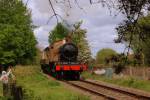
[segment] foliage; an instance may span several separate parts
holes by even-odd
[[[0,96],[1,98],[3,94],[2,89],[3,87],[1,83],[0,86]]]
[[[150,44],[150,33],[149,35],[150,27],[150,15],[149,15],[145,17],[142,17],[138,20],[137,24],[139,24],[135,27],[138,27],[133,29],[135,30],[131,29],[133,28],[133,24],[129,23],[130,24],[125,24],[121,26],[120,25],[117,29],[118,31],[118,35],[122,34],[123,32],[124,34],[124,36],[122,38],[123,41],[129,44],[130,44],[130,46],[134,52],[136,57],[136,55],[139,55],[138,59],[139,58],[140,58],[138,62],[142,61],[141,62],[141,63],[150,64],[150,52],[149,54],[150,47],[149,42]],[[130,36],[132,33],[132,37]]]
[[[112,56],[112,55],[116,55],[117,54],[116,51],[113,50],[109,48],[105,48],[105,49],[100,50],[97,52],[96,59],[96,63],[99,64],[105,64],[105,59]]]
[[[79,50],[78,60],[83,63],[88,64],[89,64],[92,59],[91,54],[90,48],[88,44],[88,41],[86,39],[86,31],[87,30],[83,29],[80,28],[82,24],[82,21],[79,22],[75,24],[74,25],[75,30],[73,31],[72,36],[73,42],[78,46]]]
[[[117,0],[118,4],[119,5],[116,5],[118,9],[119,10],[124,14],[126,14],[127,19],[130,20],[136,20],[138,16],[143,14],[144,11],[141,9],[145,9],[145,12],[149,10],[150,4],[149,0]]]
[[[57,41],[62,39],[65,39],[63,38],[67,36],[69,32],[67,28],[61,23],[58,23],[55,27],[49,34],[49,42],[50,44],[54,42],[55,41]]]
[[[36,50],[36,56],[34,57],[34,61],[31,63],[34,65],[39,65],[40,63],[41,55],[41,51],[38,47]]]
[[[31,24],[30,13],[22,2],[23,1],[17,0],[0,0],[0,64],[28,64],[32,62],[33,61],[36,54],[36,47],[35,49],[36,41],[33,32],[32,26]]]

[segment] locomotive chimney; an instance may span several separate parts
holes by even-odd
[[[65,39],[67,43],[73,42],[71,40],[71,34],[69,33],[67,37]]]

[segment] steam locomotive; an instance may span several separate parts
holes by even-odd
[[[65,39],[57,41],[56,41],[44,49],[42,53],[41,64],[41,69],[42,69],[44,73],[51,74],[49,75],[53,76],[58,79],[77,79],[77,81],[80,77],[81,72],[82,72],[87,69],[86,65],[79,62],[78,61],[78,48],[69,38],[65,38]]]

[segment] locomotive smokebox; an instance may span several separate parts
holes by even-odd
[[[63,45],[60,49],[60,61],[66,62],[67,61],[68,61],[72,62],[77,61],[78,51],[78,49],[76,45],[72,43],[67,43]]]

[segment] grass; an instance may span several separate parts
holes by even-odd
[[[97,80],[98,80],[114,84],[122,86],[134,88],[150,92],[150,81],[142,80],[137,79],[132,77],[122,77],[118,78],[112,77],[114,78],[108,78],[104,76],[93,75],[88,72],[84,72],[83,74],[82,72],[82,76],[86,78]]]
[[[2,95],[2,84],[0,82],[0,98]]]
[[[40,72],[40,67],[38,66],[16,66],[15,70],[14,68],[13,71],[13,72],[16,77],[17,84],[23,86],[25,95],[25,100],[89,100],[89,97],[82,95],[64,87],[64,86],[55,80],[50,78],[49,79]]]

